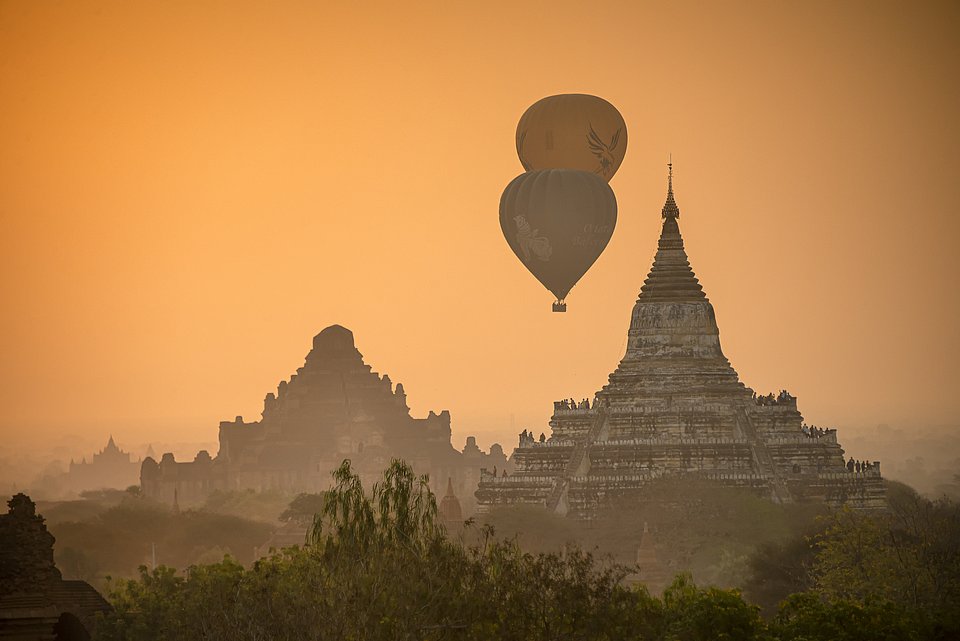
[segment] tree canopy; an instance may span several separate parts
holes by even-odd
[[[894,600],[884,590],[842,592],[831,587],[836,580],[845,586],[868,585],[891,574],[864,552],[864,578],[837,577],[833,571],[847,566],[838,559],[851,551],[851,535],[860,531],[870,545],[885,545],[891,522],[872,518],[870,527],[845,512],[834,515],[814,538],[810,590],[790,595],[769,622],[736,590],[697,586],[690,575],[681,574],[659,595],[651,595],[644,586],[628,588],[623,580],[632,569],[598,558],[574,545],[558,551],[533,553],[523,550],[514,538],[499,538],[492,527],[468,523],[465,530],[449,534],[437,518],[437,502],[424,477],[417,477],[405,463],[395,460],[369,493],[346,461],[335,473],[335,488],[324,495],[304,547],[287,548],[245,567],[228,556],[218,563],[192,566],[183,575],[164,567],[140,571],[139,579],[116,582],[110,596],[116,610],[100,622],[96,635],[103,640],[219,639],[484,640],[654,640],[658,641],[868,639],[947,639],[959,629],[945,614],[926,616],[922,608],[936,608],[935,601]],[[957,557],[939,537],[950,528],[940,523],[918,547],[940,563]],[[918,507],[934,523],[939,518]]]

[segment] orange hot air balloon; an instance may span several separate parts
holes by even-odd
[[[627,146],[627,129],[622,116],[614,106],[599,97],[583,94],[562,94],[543,98],[528,108],[519,121],[516,134],[517,153],[526,171],[556,168],[576,169],[594,173],[609,181],[622,163]]]
[[[616,224],[617,204],[613,191],[605,181],[594,173],[570,169],[549,169],[524,173],[512,180],[503,193],[500,203],[500,223],[506,241],[523,264],[557,299],[553,311],[565,311],[564,299],[571,289],[599,257],[610,240]]]

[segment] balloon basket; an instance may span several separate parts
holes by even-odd
[[[565,302],[558,301],[553,303],[552,307],[552,311],[556,313],[562,313],[567,311],[567,306]]]

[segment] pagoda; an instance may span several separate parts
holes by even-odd
[[[797,407],[797,399],[786,391],[761,397],[743,384],[721,349],[715,311],[689,264],[678,222],[680,211],[673,192],[671,163],[657,254],[631,314],[626,353],[606,384],[591,400],[554,402],[550,438],[538,442],[525,430],[512,457],[514,471],[508,478],[484,473],[476,495],[481,510],[517,503],[544,504],[549,510],[589,520],[602,508],[640,498],[646,486],[656,479],[691,478],[759,491],[779,503],[813,500],[863,509],[884,508],[885,494],[878,462],[845,461],[834,430],[807,426]]]

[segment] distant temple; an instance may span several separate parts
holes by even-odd
[[[721,351],[715,312],[689,264],[678,225],[679,209],[674,198],[671,170],[662,214],[663,224],[655,260],[632,312],[626,352],[607,384],[591,399],[555,401],[549,440],[523,431],[511,460],[515,469],[509,477],[484,474],[476,494],[481,512],[498,505],[524,503],[545,505],[551,510],[589,521],[599,509],[640,499],[648,482],[663,478],[697,478],[765,493],[776,502],[812,500],[864,509],[883,508],[886,503],[879,462],[845,460],[834,430],[805,425],[796,399],[786,391],[759,397],[743,384]]]
[[[670,582],[672,577],[669,571],[660,561],[657,554],[653,535],[649,530],[648,525],[645,521],[643,528],[639,545],[637,550],[635,563],[636,571],[625,578],[625,583],[631,586],[641,584],[646,585],[651,593],[660,593]]]
[[[95,453],[89,463],[85,458],[79,462],[70,461],[68,472],[58,481],[72,492],[77,493],[87,490],[93,490],[107,488],[124,489],[138,483],[138,474],[142,462],[131,460],[131,454],[122,450],[116,445],[111,435],[106,445],[99,453]]]
[[[139,472],[143,494],[168,503],[181,505],[202,502],[213,490],[276,489],[293,492],[318,492],[331,487],[331,473],[347,458],[354,469],[368,486],[378,480],[393,458],[403,458],[419,474],[429,474],[434,494],[445,488],[447,478],[462,500],[465,513],[472,513],[475,503],[473,493],[479,482],[481,468],[510,466],[500,445],[494,444],[488,454],[481,451],[471,436],[461,452],[451,446],[450,413],[445,410],[420,419],[411,417],[402,385],[372,371],[355,346],[353,334],[346,328],[334,324],[317,335],[302,367],[287,381],[280,382],[276,393],[266,394],[261,420],[247,423],[241,417],[219,424],[219,451],[215,459],[202,450],[192,462],[176,462],[170,452],[163,455],[159,463],[151,457],[145,459]]]
[[[43,518],[37,514],[35,504],[25,494],[17,494],[8,501],[9,513],[0,516],[0,617],[0,638],[16,640],[52,639],[88,641],[95,625],[97,613],[107,613],[112,609],[96,590],[86,582],[77,580],[63,580],[60,571],[55,567],[53,550],[54,538],[47,529]]]
[[[438,514],[442,523],[449,528],[456,528],[463,525],[463,517],[462,508],[460,502],[457,498],[453,488],[452,479],[448,479],[447,492],[438,504]]]

